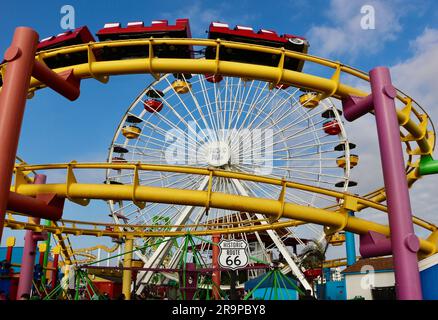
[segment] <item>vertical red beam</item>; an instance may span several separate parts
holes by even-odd
[[[45,251],[41,251],[41,248],[39,251],[39,262],[38,262],[42,267],[44,264],[44,255]],[[45,270],[44,271],[45,273]]]
[[[10,264],[12,260],[13,247],[15,246],[15,237],[9,237],[6,242],[7,249],[6,256],[6,262],[7,260]]]
[[[58,248],[57,247],[54,251],[53,264],[53,269],[51,277],[51,289],[53,290],[56,286],[58,274],[58,269],[59,253],[60,249]]]
[[[219,243],[221,239],[221,235],[219,234],[215,234],[212,236],[212,240],[214,244],[212,248],[212,263],[214,270],[212,274],[212,280],[213,284],[212,291],[212,295],[215,300],[220,300],[220,293],[221,275],[219,263],[219,255],[220,251],[219,247]]]
[[[11,262],[12,256],[13,248],[14,247],[11,246],[7,247],[6,257],[6,261]]]
[[[1,242],[5,216],[12,176],[18,144],[19,136],[33,67],[38,40],[38,34],[30,28],[20,27],[15,30],[11,46],[6,51],[3,58],[8,62],[3,82],[3,86],[0,95],[0,240]]]

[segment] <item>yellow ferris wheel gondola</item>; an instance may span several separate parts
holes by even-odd
[[[132,125],[130,126],[126,126],[122,128],[122,134],[128,139],[134,139],[138,138],[141,132],[141,130],[139,127]]]
[[[172,85],[173,89],[179,94],[183,94],[189,92],[191,86],[190,82],[184,80],[178,79],[172,83]]]
[[[309,109],[313,109],[318,106],[320,102],[316,95],[312,93],[305,93],[299,97],[299,101],[302,106]]]
[[[337,232],[330,236],[329,237],[329,241],[328,241],[331,245],[336,246],[341,246],[345,241],[345,232]]]
[[[341,155],[343,156],[339,156],[336,160],[337,165],[341,168],[345,168],[347,164],[347,160],[345,155]],[[358,164],[359,160],[359,156],[355,154],[351,154],[349,157],[350,163],[350,168],[353,168]]]

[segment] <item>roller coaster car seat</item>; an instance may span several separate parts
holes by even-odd
[[[251,27],[241,26],[237,25],[234,29],[230,29],[228,23],[212,22],[209,27],[208,36],[209,39],[218,39],[257,45],[261,45],[270,47],[279,48],[283,47],[288,50],[304,53],[307,53],[309,45],[308,41],[302,37],[286,34],[279,36],[275,31],[262,29],[256,33]],[[280,55],[260,52],[252,52],[249,54],[247,50],[221,47],[220,52],[220,60],[271,66],[278,66],[280,61]],[[284,68],[295,71],[302,71],[303,67],[304,61],[286,57],[284,63]],[[216,47],[207,47],[205,55],[207,60],[216,58]]]
[[[153,20],[150,26],[144,26],[144,22],[129,22],[126,27],[122,27],[120,23],[106,23],[103,28],[97,32],[97,36],[100,41],[123,40],[148,39],[153,38],[191,38],[191,33],[188,19],[177,19],[175,25],[169,25],[167,20]],[[103,60],[115,60],[139,58],[145,58],[149,57],[149,45],[135,45],[127,43],[127,45],[115,47],[104,47],[103,56]],[[162,44],[153,47],[153,53],[155,57],[164,58],[193,58],[193,50],[192,46],[184,45]]]

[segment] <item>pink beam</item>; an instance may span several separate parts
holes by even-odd
[[[35,232],[31,230],[27,230],[25,236],[25,241],[21,263],[19,283],[17,293],[17,300],[19,300],[23,294],[30,294],[31,290],[34,270],[37,242],[43,240],[47,239],[47,234],[43,234]],[[34,184],[44,184],[46,181],[46,176],[37,174],[35,177]],[[40,222],[40,218],[29,218],[29,222],[37,224],[41,223]]]
[[[212,265],[214,270],[212,274],[212,280],[213,284],[212,289],[212,295],[215,300],[220,300],[220,291],[221,277],[221,273],[219,263],[219,254],[220,252],[219,243],[221,239],[221,235],[220,234],[216,234],[212,236],[212,240],[214,244],[212,247]]]
[[[359,250],[362,257],[366,258],[389,255],[392,253],[391,240],[384,235],[370,230],[367,234],[360,234],[360,248]]]
[[[343,105],[346,119],[351,121],[356,119],[370,111],[374,108],[385,188],[389,217],[389,224],[391,232],[391,243],[394,265],[397,299],[402,300],[422,300],[422,295],[417,256],[419,248],[419,240],[414,232],[408,186],[400,137],[400,130],[396,111],[395,100],[397,93],[391,82],[390,74],[388,68],[378,67],[370,71],[371,95],[365,98],[351,97],[343,101]]]
[[[387,196],[388,215],[391,233],[391,241],[393,254],[397,297],[401,300],[422,300],[422,294],[417,255],[419,248],[419,240],[414,232],[409,192],[400,137],[400,130],[395,105],[396,91],[391,82],[390,74],[387,68],[380,67],[371,70],[370,77],[377,128],[385,188],[385,192]]]

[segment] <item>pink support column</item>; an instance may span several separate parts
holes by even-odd
[[[0,94],[0,241],[2,236],[4,220],[12,177],[19,137],[31,76],[36,49],[38,42],[38,34],[30,28],[20,27],[15,31],[11,46],[5,52],[4,57],[8,64],[6,70],[2,90]]]
[[[391,231],[391,241],[394,263],[397,297],[401,300],[422,300],[421,283],[419,273],[417,254],[420,245],[419,240],[414,232],[408,186],[400,137],[400,132],[395,103],[396,91],[392,84],[388,68],[378,67],[370,71],[370,78],[380,151],[387,201],[389,222]]]
[[[393,255],[397,298],[401,300],[422,300],[422,294],[417,255],[420,245],[419,240],[414,233],[410,200],[400,136],[400,130],[397,115],[395,101],[397,93],[391,82],[389,69],[384,67],[377,67],[370,71],[370,79],[372,94],[364,98],[351,96],[343,101],[344,116],[348,121],[352,121],[364,115],[374,108],[379,144],[387,202],[391,241],[391,250]],[[389,253],[388,242],[381,237],[370,239],[364,238],[366,246],[363,250],[371,255]]]
[[[18,287],[17,296],[17,300],[20,299],[23,294],[30,294],[32,286],[32,282],[34,271],[35,259],[36,255],[37,243],[38,241],[45,240],[45,237],[40,233],[35,232],[31,230],[27,230],[25,236],[25,241],[24,245],[22,258],[21,262],[19,283]],[[46,177],[47,176],[36,174],[34,184],[44,184],[46,181]],[[29,218],[29,222],[31,223],[40,224],[40,218]]]
[[[219,254],[220,252],[219,243],[221,239],[221,235],[220,234],[216,234],[212,236],[212,240],[214,244],[212,247],[212,265],[214,270],[212,274],[212,280],[213,284],[212,291],[212,295],[215,300],[220,300],[220,295],[221,273],[219,263]]]

